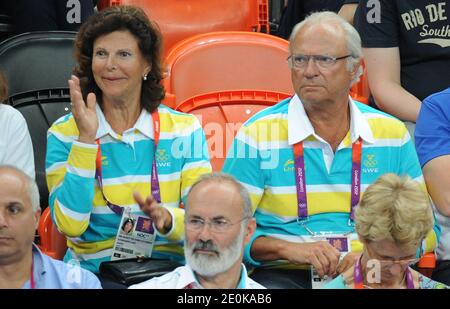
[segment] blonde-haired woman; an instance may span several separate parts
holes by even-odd
[[[325,288],[398,288],[419,289],[447,288],[444,284],[436,282],[422,275],[410,267],[417,262],[417,252],[422,241],[433,226],[434,220],[428,197],[416,182],[407,177],[402,178],[393,174],[386,174],[381,177],[367,189],[355,213],[355,220],[356,230],[364,247],[363,253],[353,266],[329,283]]]

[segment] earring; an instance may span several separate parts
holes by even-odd
[[[143,80],[146,81],[147,79],[147,75],[146,73],[143,77]]]

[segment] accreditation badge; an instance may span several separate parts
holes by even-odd
[[[351,244],[350,240],[347,236],[340,234],[341,235],[331,234],[321,235],[313,236],[313,241],[327,241],[341,253],[340,260],[351,250]],[[319,289],[323,286],[329,282],[333,280],[333,278],[326,276],[322,278],[318,274],[316,269],[311,265],[311,277],[312,289]]]
[[[156,235],[156,232],[153,225],[153,221],[147,216],[142,214],[132,214],[128,208],[123,212],[117,233],[112,255],[111,260],[115,260],[140,257],[150,257],[152,253],[153,248]]]

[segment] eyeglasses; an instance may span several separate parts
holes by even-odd
[[[198,218],[194,217],[195,218],[189,218],[185,220],[185,225],[188,230],[196,232],[204,230],[203,229],[206,223],[209,227],[212,232],[221,233],[228,231],[232,226],[237,224],[245,220],[249,217],[244,217],[238,221],[234,222],[231,222],[223,218],[213,219],[212,220],[208,219],[206,220],[202,218]]]
[[[395,264],[397,264],[403,268],[408,267],[406,266],[411,266],[417,263],[420,260],[417,258],[413,258],[411,259],[402,259],[398,260],[382,259],[374,259],[377,260],[379,262],[381,267],[389,268],[393,266]]]
[[[322,55],[306,55],[298,54],[296,55],[290,55],[287,59],[290,66],[298,69],[302,69],[306,68],[308,64],[310,59],[313,59],[314,63],[320,68],[325,69],[332,67],[338,60],[345,59],[352,56],[351,54],[340,57],[334,57]]]
[[[383,259],[379,258],[377,254],[367,246],[366,247],[368,252],[371,259],[372,260],[379,262],[381,267],[384,268],[389,268],[396,264],[403,268],[414,265],[415,264],[419,261],[419,258],[399,259],[398,260],[392,259]]]

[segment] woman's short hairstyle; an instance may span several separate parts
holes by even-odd
[[[367,188],[355,212],[355,220],[356,230],[363,241],[373,241],[390,240],[401,246],[408,246],[417,247],[431,229],[434,223],[433,215],[428,196],[425,191],[421,189],[420,185],[407,176],[402,178],[394,174],[385,174],[374,183]]]
[[[75,45],[75,56],[77,63],[73,73],[80,78],[82,93],[85,98],[90,91],[96,94],[98,102],[102,104],[102,94],[93,77],[92,67],[93,48],[95,40],[101,36],[117,31],[127,30],[137,39],[138,45],[142,54],[151,66],[151,70],[148,75],[146,80],[142,80],[141,101],[141,107],[151,112],[157,108],[165,95],[164,87],[161,83],[162,76],[161,57],[162,36],[157,26],[150,21],[143,10],[139,8],[131,6],[111,6],[91,16],[81,27],[77,35]]]

